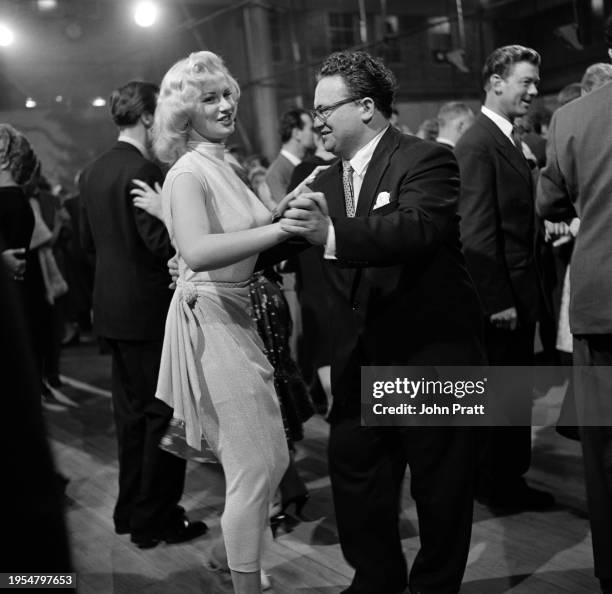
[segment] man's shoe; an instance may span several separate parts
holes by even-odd
[[[541,511],[548,510],[554,507],[555,503],[555,499],[552,494],[529,486],[525,484],[519,488],[509,490],[502,495],[498,493],[494,496],[489,497],[485,499],[484,503],[494,509],[498,509],[506,511]]]
[[[190,522],[184,519],[180,525],[169,530],[159,535],[138,535],[132,534],[131,540],[138,548],[145,549],[155,548],[162,540],[168,544],[176,544],[189,541],[206,533],[208,529],[207,525],[201,521]]]

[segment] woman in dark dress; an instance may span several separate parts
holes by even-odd
[[[30,179],[37,166],[37,160],[26,138],[11,126],[7,124],[0,124],[0,236],[4,242],[3,259],[12,279],[17,286],[17,290],[24,298],[24,275],[26,267],[26,256],[34,227],[34,216],[21,186]]]

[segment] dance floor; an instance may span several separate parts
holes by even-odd
[[[209,533],[196,541],[179,545],[162,545],[150,550],[139,550],[130,543],[129,536],[114,535],[111,516],[117,488],[116,448],[110,401],[110,357],[99,353],[95,344],[71,346],[63,352],[62,369],[65,385],[57,396],[65,404],[45,411],[58,468],[71,479],[66,491],[67,521],[80,593],[217,594],[232,592],[228,578],[205,570],[204,561],[214,539],[219,536],[219,520],[223,505],[224,480],[218,466],[189,463],[183,504],[192,519],[204,519],[210,527]],[[558,436],[551,426],[533,429],[533,465],[528,477],[532,485],[553,492],[558,505],[549,512],[526,512],[498,517],[476,502],[471,549],[462,594],[522,593],[527,594],[591,593],[599,590],[593,575],[590,533],[588,526],[579,445]],[[326,462],[327,424],[318,416],[306,423],[306,438],[299,444],[298,465],[312,496],[304,511],[305,521],[286,526],[269,545],[264,561],[276,594],[336,594],[348,586],[352,572],[343,560],[337,536]],[[415,508],[407,487],[404,492],[401,532],[408,561],[413,558],[418,546],[418,527]],[[546,397],[560,403],[562,387],[552,388]]]

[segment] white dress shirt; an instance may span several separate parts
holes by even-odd
[[[506,137],[515,145],[514,139],[512,137],[513,124],[508,120],[502,116],[482,105],[481,109],[482,113],[494,122]],[[537,160],[530,148],[525,142],[521,140],[521,149],[524,156],[528,160],[537,163]]]
[[[288,151],[284,149],[281,149],[280,154],[284,156],[294,167],[300,164],[301,163],[301,159],[300,159]]]
[[[383,135],[388,130],[389,126],[388,125],[357,152],[349,162],[353,170],[352,178],[353,184],[353,198],[356,211],[360,192],[366,172],[375,150]],[[330,220],[328,231],[324,257],[327,259],[336,259],[336,252],[335,231],[333,225]]]

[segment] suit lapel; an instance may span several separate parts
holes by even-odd
[[[532,174],[526,159],[508,137],[506,137],[497,125],[489,118],[481,113],[478,119],[479,122],[494,139],[498,152],[502,155],[523,178],[531,189],[532,183]]]
[[[359,195],[356,212],[356,216],[366,216],[370,213],[376,198],[376,193],[379,187],[384,174],[389,165],[391,155],[395,150],[399,142],[399,138],[401,133],[390,126],[388,130],[384,133],[375,150],[369,163]]]

